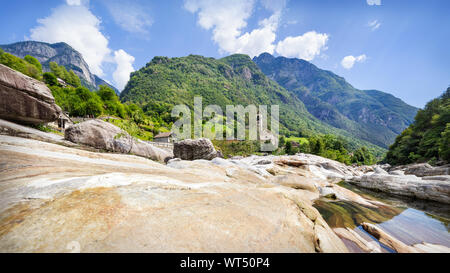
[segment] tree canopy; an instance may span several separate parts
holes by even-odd
[[[427,103],[424,109],[418,111],[414,122],[397,137],[394,144],[390,147],[385,160],[390,164],[396,165],[401,164],[407,164],[417,162],[428,162],[433,163],[437,161],[450,162],[450,86],[442,96]]]
[[[67,71],[65,67],[61,65],[61,66],[54,62],[50,62],[50,69],[53,74],[64,81],[68,84],[74,87],[80,87],[81,85],[81,81],[79,77],[72,71],[74,70]]]
[[[280,144],[285,150],[280,152],[292,155],[300,152],[303,153],[308,153],[317,155],[341,162],[342,163],[350,165],[350,164],[367,165],[375,164],[378,159],[374,156],[375,152],[369,148],[364,146],[356,148],[343,138],[332,135],[315,135],[308,138],[297,138],[297,142],[287,139],[286,141],[284,137],[280,138]],[[298,142],[297,147],[294,147],[293,143]]]
[[[22,59],[18,57],[11,54],[7,53],[0,49],[0,63],[9,67],[26,75],[38,80],[42,80],[42,67],[39,61],[35,58],[31,56],[27,55]]]

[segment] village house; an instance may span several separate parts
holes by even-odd
[[[51,128],[58,131],[62,131],[62,132],[68,127],[74,124],[73,120],[70,118],[67,112],[63,112],[59,115],[58,119],[53,122],[47,123],[46,125]]]
[[[62,112],[59,117],[57,123],[58,121],[58,128],[62,129],[63,130],[67,127],[71,125],[73,125],[73,121],[70,118],[67,112]]]
[[[166,143],[172,143],[174,139],[174,134],[171,132],[163,132],[165,133],[160,133],[154,137],[153,141],[155,142]]]

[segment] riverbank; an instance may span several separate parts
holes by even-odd
[[[420,252],[448,252],[448,218],[446,214],[437,215],[432,212],[422,212],[446,226],[447,234],[440,227],[434,232],[436,222],[424,221],[421,230],[404,228],[405,221],[395,220],[414,210],[421,211],[416,207],[395,205],[388,200],[374,197],[353,186],[338,182],[370,174],[375,169],[369,166],[353,167],[313,155],[301,154],[293,156],[253,156],[242,158],[185,161],[177,159],[170,160],[165,164],[132,155],[108,153],[70,144],[60,138],[48,138],[45,132],[33,138],[34,131],[18,135],[14,136],[0,135],[0,252],[69,252],[75,244],[81,252],[374,252],[386,250],[381,238],[377,240],[360,226],[365,223],[373,224],[404,244]],[[411,241],[400,233],[416,238],[431,231],[435,236],[431,239],[424,236],[422,241]],[[365,216],[350,225],[348,219],[355,218],[356,213]],[[355,237],[361,247],[355,248]],[[334,210],[325,207],[334,205]],[[362,240],[351,231],[358,233]]]

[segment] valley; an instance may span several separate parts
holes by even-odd
[[[236,54],[217,59],[194,55],[175,58],[155,57],[144,67],[130,75],[130,80],[120,94],[107,85],[95,86],[87,70],[74,70],[70,63],[60,62],[67,53],[46,59],[49,53],[33,54],[40,45],[49,50],[53,46],[27,43],[18,56],[0,50],[0,252],[153,252],[348,253],[450,253],[449,219],[450,179],[448,155],[449,89],[416,114],[417,109],[386,93],[374,90],[364,91],[355,89],[342,78],[302,60],[277,58],[265,53],[252,60],[248,55]],[[184,104],[192,110],[195,96],[201,96],[205,105],[280,105],[280,130],[279,147],[270,153],[261,151],[261,141],[232,141],[203,138],[171,139],[169,134],[176,119],[169,114],[174,106]],[[165,133],[169,144],[162,148],[153,143]],[[234,125],[223,130],[234,132]]]

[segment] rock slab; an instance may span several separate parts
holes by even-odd
[[[225,253],[248,252],[252,253],[283,252],[347,252],[345,245],[327,224],[304,193],[308,191],[280,186],[232,162],[234,171],[231,178],[226,171],[231,166],[218,159],[190,161],[172,160],[184,164],[182,169],[174,168],[140,157],[129,155],[91,152],[29,139],[0,135],[0,166],[3,166],[2,181],[10,181],[0,187],[0,252],[164,252],[218,252]]]
[[[145,157],[154,160],[162,162],[172,156],[169,152],[142,141],[135,139],[126,132],[114,125],[101,120],[90,120],[71,126],[65,130],[65,139],[75,143],[87,145],[95,148],[117,153],[132,154]]]
[[[40,124],[55,121],[59,116],[61,112],[60,107],[55,104],[54,98],[50,90],[44,83],[27,76],[6,66],[0,64],[0,118],[24,124]]]
[[[407,176],[408,174],[412,175],[415,175],[419,177],[433,176],[446,175],[450,175],[450,167],[449,165],[443,166],[438,166],[434,167],[430,165],[427,163],[422,163],[418,164],[414,164],[408,165],[404,168],[404,172]]]
[[[424,179],[413,175],[397,175],[373,173],[369,173],[362,176],[356,176],[348,180],[347,181],[357,186],[374,190],[378,190],[390,194],[398,195],[427,200],[435,201],[443,203],[450,204],[450,182],[446,181],[446,177],[440,177],[433,180]]]

